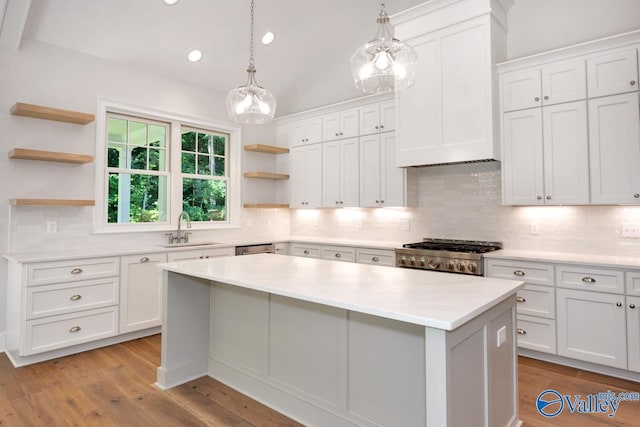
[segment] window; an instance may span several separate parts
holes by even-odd
[[[233,125],[197,122],[193,119],[168,115],[150,110],[127,107],[101,101],[98,106],[97,123],[98,133],[96,155],[96,230],[107,232],[169,230],[176,228],[181,211],[187,212],[195,228],[238,227],[240,210],[240,128]]]

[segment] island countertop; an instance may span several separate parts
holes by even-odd
[[[160,267],[168,271],[287,297],[420,325],[450,331],[462,325],[512,295],[523,286],[523,282],[447,273],[443,273],[296,257],[283,255],[259,254],[255,255],[184,261],[161,264]]]

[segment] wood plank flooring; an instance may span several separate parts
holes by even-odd
[[[155,389],[156,368],[160,362],[160,336],[156,335],[76,355],[15,369],[4,355],[0,355],[0,426],[201,426],[276,427],[301,426],[295,422],[206,376],[165,392]],[[535,399],[541,391],[551,387],[563,394],[579,394],[584,395],[606,391],[640,391],[640,384],[520,357],[519,364],[520,417],[526,427],[539,426],[640,426],[640,402],[623,402],[615,416],[570,414],[566,410],[556,418],[546,420],[538,414],[535,408]]]

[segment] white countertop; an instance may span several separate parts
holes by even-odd
[[[521,287],[523,282],[454,274],[433,272],[278,255],[260,254],[241,257],[226,257],[161,264],[160,267],[169,271],[325,305],[445,330],[453,330],[512,295]]]
[[[640,257],[619,256],[611,255],[581,254],[557,252],[550,252],[515,250],[504,249],[494,252],[483,254],[485,258],[505,259],[529,261],[550,262],[558,262],[568,264],[588,264],[592,266],[622,268],[631,268],[635,269],[640,268]]]

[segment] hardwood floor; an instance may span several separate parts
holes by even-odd
[[[202,378],[165,392],[156,389],[153,385],[160,360],[160,336],[156,335],[76,355],[15,369],[4,354],[0,356],[0,426],[247,426],[281,427],[301,425],[291,420],[210,378]],[[579,394],[584,395],[606,391],[640,391],[640,384],[520,357],[519,364],[520,417],[525,427],[570,426],[640,426],[640,402],[623,402],[615,416],[570,414],[567,410],[554,419],[545,419],[535,410],[535,400],[541,391],[552,388],[563,394]]]

